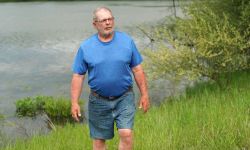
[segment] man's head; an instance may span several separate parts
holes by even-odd
[[[104,7],[100,7],[96,9],[95,10],[93,13],[93,24],[94,26],[97,30],[100,36],[101,35],[102,37],[106,37],[112,34],[114,30],[114,18],[112,14],[112,11],[108,8]]]

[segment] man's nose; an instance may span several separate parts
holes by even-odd
[[[110,24],[111,21],[108,19],[106,20],[105,21],[106,24]]]

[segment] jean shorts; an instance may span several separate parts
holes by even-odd
[[[90,137],[93,139],[112,139],[114,136],[114,123],[118,129],[133,129],[134,122],[134,118],[136,109],[134,92],[133,91],[129,91],[120,97],[114,100],[108,100],[100,97],[96,97],[92,94],[91,93],[89,97],[88,108],[88,120],[90,132]]]

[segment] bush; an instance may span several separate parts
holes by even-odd
[[[21,117],[26,116],[31,117],[35,117],[37,114],[46,113],[50,119],[54,122],[59,123],[73,122],[71,115],[71,103],[69,99],[61,98],[60,97],[56,98],[51,96],[39,96],[35,97],[28,97],[23,99],[17,100],[16,105],[16,112],[17,116]],[[81,100],[80,102],[81,106],[83,103]]]
[[[144,53],[147,59],[145,66],[153,78],[168,78],[179,79],[185,77],[189,77],[189,79],[196,79],[202,76],[208,77],[218,82],[218,76],[225,73],[248,69],[250,68],[250,2],[243,0],[236,1],[230,0],[213,1],[205,0],[203,1],[195,1],[186,8],[187,17],[183,19],[179,18],[174,19],[170,24],[166,23],[155,29],[153,38],[157,41],[155,50],[147,49]]]
[[[34,117],[36,114],[41,113],[37,106],[37,104],[36,100],[30,97],[28,97],[17,101],[16,104],[16,114],[19,116],[25,116]]]

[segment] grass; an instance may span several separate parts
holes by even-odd
[[[245,150],[250,149],[250,91],[250,71],[233,74],[230,85],[223,89],[214,84],[207,83],[198,85],[192,89],[188,89],[186,94],[180,97],[171,99],[163,103],[159,107],[153,106],[147,114],[138,111],[136,117],[134,135],[134,150],[153,150],[157,149],[162,150],[216,150]],[[26,141],[20,140],[13,144],[7,146],[4,150],[91,150],[92,148],[87,126],[78,124],[74,125],[69,124],[64,127],[58,127],[56,131],[52,131],[49,135],[32,137],[33,138]],[[108,150],[117,150],[118,141],[117,132],[114,139],[108,142]]]
[[[250,122],[249,118],[250,112],[250,85],[248,84],[250,80],[250,73],[244,73],[242,74],[235,74],[231,84],[232,86],[222,89],[213,84],[202,84],[193,89],[187,91],[187,94],[177,99],[173,99],[157,108],[156,107],[151,110],[147,117],[140,120],[142,116],[137,117],[136,129],[135,133],[140,140],[136,142],[136,149],[193,149],[202,150],[206,149],[210,150],[223,149],[227,150],[230,149],[250,149]]]
[[[71,112],[71,104],[70,99],[65,98],[61,97],[43,96],[37,96],[35,97],[28,97],[20,99],[16,101],[16,115],[20,117],[28,116],[29,117],[33,117],[39,114],[43,114],[43,113],[47,114],[50,119],[51,119],[53,123],[60,124],[64,124],[67,122],[74,122],[70,112]],[[83,105],[83,100],[79,100],[79,104]],[[80,110],[84,111],[83,109]]]

